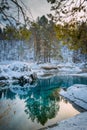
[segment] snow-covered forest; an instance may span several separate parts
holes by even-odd
[[[36,49],[35,46],[35,42],[33,37],[31,35],[31,37],[28,41],[22,40],[5,40],[1,39],[0,42],[0,61],[13,61],[11,60],[16,61],[34,61],[38,63],[47,63],[45,62],[54,63],[52,62],[59,63],[68,63],[66,62],[75,63],[83,63],[85,64],[87,60],[87,54],[82,54],[80,50],[71,50],[65,45],[64,45],[59,41],[55,41],[55,42],[53,41],[49,48],[45,47],[47,46],[43,44],[45,43],[39,43],[40,44],[39,49],[37,44]],[[48,51],[49,49],[49,53],[48,55]],[[50,43],[48,42],[47,42],[48,44]],[[37,42],[38,44],[38,40]],[[47,55],[46,53],[47,51]]]
[[[87,93],[87,0],[82,0],[65,0],[40,0],[42,1],[34,0],[0,0],[0,130],[49,130],[83,130],[87,129]]]

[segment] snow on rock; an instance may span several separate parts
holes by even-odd
[[[0,65],[0,80],[14,80],[12,79],[16,80],[21,78],[22,76],[23,80],[24,78],[26,82],[29,81],[29,82],[34,79],[36,79],[36,77],[37,77],[35,72],[33,72],[31,68],[31,64],[25,62],[21,62],[17,61],[15,62],[14,62],[4,65]]]
[[[56,65],[48,64],[43,64],[45,65],[40,65],[42,69],[46,70],[50,70],[55,69],[53,70],[57,69],[56,70],[58,69]]]
[[[64,64],[64,63],[59,64],[47,63],[42,64],[38,64],[35,62],[29,62],[13,61],[9,61],[11,62],[5,61],[7,62],[1,62],[0,65],[0,80],[3,79],[7,80],[9,79],[13,80],[11,79],[16,79],[22,76],[24,76],[28,78],[30,78],[28,77],[32,74],[36,75],[34,74],[36,73],[38,77],[41,77],[46,78],[42,75],[45,75],[47,79],[47,77],[46,75],[64,74],[78,74],[76,73],[81,72],[80,66],[78,65],[77,67],[76,65],[72,63],[68,63]]]
[[[77,66],[73,63],[64,63],[66,64],[62,63],[64,64],[58,64],[57,66],[59,71],[63,72],[74,73],[81,72],[80,66]]]
[[[60,95],[61,95],[70,100],[79,106],[86,110],[87,110],[87,85],[76,84],[72,86],[67,89],[67,91],[62,90],[60,93]]]
[[[50,128],[47,128],[47,130],[87,130],[87,112],[83,112],[85,113],[82,113],[71,118],[66,120],[64,120],[56,124],[57,125],[52,128],[48,127]]]
[[[49,63],[41,64],[39,65],[41,69],[42,69],[45,74],[47,73],[50,74],[57,74],[55,73],[62,75],[60,74],[64,74],[68,75],[66,74],[70,75],[77,74],[82,72],[81,66],[79,65],[77,65],[73,63],[70,63],[66,62],[68,63],[63,63],[57,64]]]
[[[71,74],[71,75],[81,77],[87,77],[87,73],[79,73],[75,74]]]
[[[24,62],[14,62],[8,66],[9,69],[13,71],[22,72],[26,72],[27,70],[27,72],[31,71],[31,69],[28,63]]]
[[[41,71],[43,72],[38,74],[43,76],[44,74],[47,75],[45,74],[49,75],[47,74],[52,75],[57,75],[55,74],[59,75],[57,74],[62,75],[71,75],[75,76],[73,75],[78,76],[83,76],[87,77],[87,73],[83,74],[82,69],[81,70],[82,65],[81,64],[77,64],[66,62],[68,63],[63,63],[57,64],[49,63],[39,64],[38,67],[39,65],[39,70],[43,70]]]

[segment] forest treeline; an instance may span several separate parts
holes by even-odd
[[[85,22],[77,23],[79,22],[73,23],[75,24],[69,23],[70,24],[64,23],[63,25],[61,24],[56,24],[51,20],[49,20],[44,16],[41,17],[40,18],[38,17],[36,21],[37,22],[32,22],[32,23],[29,29],[25,26],[21,26],[17,27],[18,26],[7,25],[4,29],[0,28],[0,40],[13,40],[30,41],[28,40],[32,37],[33,38],[34,50],[34,59],[39,62],[40,60],[41,62],[43,58],[43,62],[50,62],[51,58],[53,57],[57,57],[61,59],[62,60],[61,54],[60,51],[61,43],[63,44],[61,45],[66,45],[69,49],[78,51],[79,49],[81,53],[86,54],[87,52],[87,23]]]
[[[18,27],[18,28],[14,26],[8,25],[4,28],[0,28],[0,40],[20,40],[24,41],[28,43],[28,42],[31,37],[33,38],[33,43],[31,44],[34,44],[34,59],[37,60],[38,60],[38,62],[43,60],[43,62],[50,62],[50,58],[54,57],[57,55],[55,54],[60,55],[59,51],[61,51],[57,49],[59,45],[58,44],[58,40],[57,40],[55,31],[54,27],[54,23],[52,21],[48,21],[48,19],[44,16],[43,16],[40,18],[38,17],[36,22],[33,22],[29,29],[24,26],[20,27]]]
[[[5,0],[1,0],[0,3],[0,16],[1,14],[0,21],[0,25],[6,25],[4,29],[0,28],[0,40],[16,40],[29,41],[30,38],[33,37],[34,43],[34,54],[35,60],[39,60],[43,59],[44,62],[50,62],[50,57],[57,56],[61,57],[60,54],[60,43],[64,44],[62,45],[67,45],[68,48],[76,51],[80,50],[81,53],[86,54],[87,54],[87,0],[68,0],[70,1],[64,0],[47,0],[47,2],[51,3],[51,11],[55,12],[53,14],[51,13],[47,15],[49,17],[49,21],[45,16],[43,16],[39,18],[35,21],[33,19],[31,11],[27,9],[26,3],[23,2],[18,0],[8,0],[10,1]],[[15,12],[14,14],[11,12]],[[15,11],[16,8],[16,13]]]

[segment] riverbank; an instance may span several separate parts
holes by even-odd
[[[85,113],[82,113],[71,118],[60,122],[58,124],[57,122],[55,126],[51,128],[49,127],[43,130],[87,130],[87,112],[83,112]]]
[[[79,76],[80,74],[82,77],[83,73],[81,67],[83,66],[82,64],[78,65],[72,63],[68,63],[64,64],[65,63],[58,64],[46,63],[42,64],[38,64],[35,62],[30,62],[14,61],[6,61],[4,62],[0,62],[0,80],[9,80],[7,81],[12,80],[18,78],[20,78],[22,76],[29,77],[31,74],[36,73],[39,79],[40,78],[49,78],[50,76],[57,75],[57,74],[60,75],[75,75]],[[84,75],[87,76],[87,73]]]
[[[69,90],[65,91],[63,90],[60,92],[60,96],[61,95],[70,101],[77,105],[85,110],[85,112],[82,112],[82,113],[75,116],[66,120],[64,120],[55,124],[56,125],[52,126],[52,128],[49,127],[45,129],[48,130],[87,130],[87,85],[76,84],[78,85],[74,85],[67,89]]]

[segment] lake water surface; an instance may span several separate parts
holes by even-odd
[[[3,87],[0,86],[0,130],[35,130],[54,124],[59,121],[66,119],[73,116],[77,114],[79,114],[79,112],[76,107],[72,106],[72,104],[71,104],[60,96],[59,93],[62,87],[63,88],[67,89],[70,86],[74,84],[87,84],[87,78],[71,76],[56,76],[51,78],[45,79],[38,79],[35,83],[31,85],[27,84],[26,85],[20,84],[20,85],[15,83],[13,84],[7,85]]]

